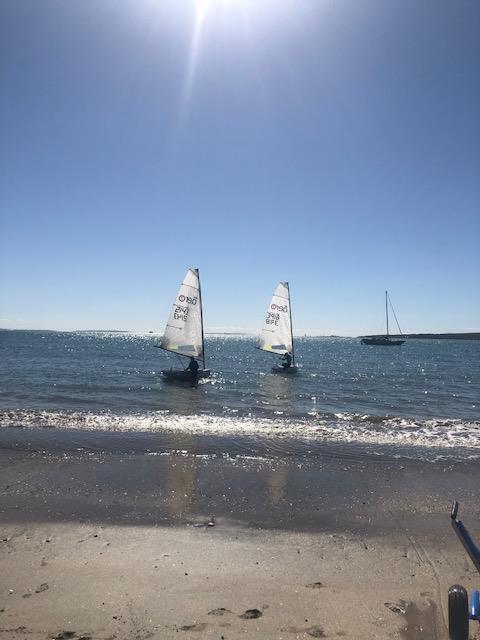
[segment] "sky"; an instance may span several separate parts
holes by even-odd
[[[1,0],[0,15],[0,328],[162,330],[186,268],[200,268],[206,331],[260,330],[267,304],[278,281],[290,282],[295,333],[357,335],[384,331],[383,292],[388,288],[403,332],[480,331],[480,2],[470,0],[121,0]]]

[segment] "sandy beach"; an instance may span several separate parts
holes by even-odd
[[[392,459],[375,460],[356,455],[330,455],[312,460],[282,459],[211,458],[183,455],[59,454],[2,449],[0,458],[1,524],[0,638],[88,638],[101,640],[193,637],[281,639],[334,637],[426,639],[446,638],[446,596],[449,585],[461,581],[468,589],[480,581],[450,527],[448,510],[452,496],[461,500],[461,516],[476,534],[479,512],[475,494],[480,474],[476,464],[427,463]]]

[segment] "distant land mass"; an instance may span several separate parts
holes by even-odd
[[[457,340],[480,340],[480,332],[473,332],[471,333],[428,333],[410,334],[394,335],[390,334],[390,337],[396,339],[406,338],[411,339],[434,339]],[[364,337],[374,337],[372,336],[361,336]]]

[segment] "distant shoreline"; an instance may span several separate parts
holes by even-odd
[[[8,328],[0,327],[0,331],[30,331],[56,333],[120,333],[158,336],[163,334],[149,330],[142,331],[113,329],[30,329]],[[399,339],[403,338],[408,339],[467,340],[480,340],[480,332],[458,333],[453,332],[449,333],[423,333],[401,334],[390,334],[390,338]],[[342,339],[347,338],[358,339],[364,337],[372,337],[385,334],[372,334],[356,336],[308,334],[296,334],[294,338],[337,338]],[[254,338],[257,334],[244,332],[205,332],[205,336],[230,336]]]
[[[390,335],[390,337],[395,339],[398,338],[418,339],[463,340],[480,340],[480,332],[473,332],[471,333],[426,333],[394,335]],[[364,336],[367,337],[373,337],[371,336]]]

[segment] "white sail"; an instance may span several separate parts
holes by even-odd
[[[160,345],[164,349],[181,355],[199,357],[203,355],[203,340],[202,323],[201,302],[198,269],[189,269],[181,285],[170,314]]]
[[[260,349],[279,354],[284,354],[287,352],[292,352],[292,334],[290,308],[290,296],[288,283],[280,282],[276,289],[270,304],[267,310],[263,328],[260,334],[258,345]]]

